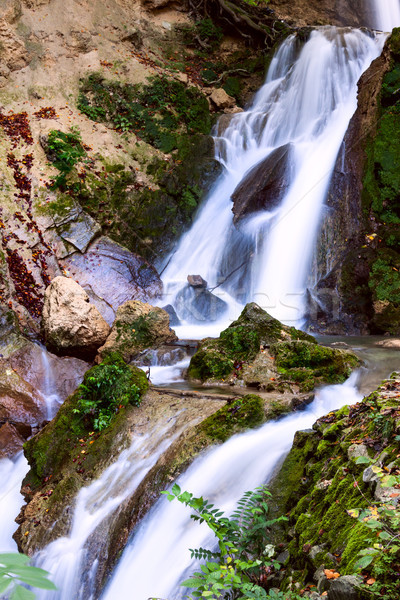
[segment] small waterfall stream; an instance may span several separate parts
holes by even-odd
[[[344,405],[356,403],[362,398],[355,387],[357,376],[355,372],[348,381],[342,385],[328,386],[318,391],[312,404],[303,412],[292,414],[277,422],[269,422],[259,429],[236,436],[197,459],[178,482],[182,489],[211,500],[216,506],[229,514],[243,493],[270,479],[275,467],[289,450],[296,431],[311,427],[317,418]],[[167,598],[176,599],[180,597],[179,583],[184,580],[191,565],[189,548],[208,547],[209,530],[190,520],[190,510],[177,503],[170,504],[166,498],[161,498],[143,521],[125,550],[108,587],[102,596],[102,600],[113,600],[130,597],[134,600],[146,600],[150,598]]]

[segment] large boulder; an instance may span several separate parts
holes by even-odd
[[[103,318],[97,308],[89,302],[89,296],[81,286],[71,279],[59,276],[52,281],[45,293],[42,321],[46,345],[57,354],[74,356],[89,359],[94,357],[98,348],[105,342],[110,331],[110,327]]]
[[[278,206],[288,189],[290,182],[290,172],[291,144],[287,144],[276,149],[264,159],[251,169],[248,172],[234,191],[232,195],[234,219],[235,224],[245,216],[258,211],[265,210],[272,210]]]
[[[194,323],[212,322],[218,320],[224,314],[227,309],[227,305],[225,301],[213,294],[203,286],[195,287],[189,283],[178,293],[175,302],[176,311],[180,318],[188,321]]]
[[[197,353],[192,357],[188,371],[188,378],[205,382],[224,381],[231,384],[245,385],[268,391],[290,390],[303,393],[309,392],[322,383],[342,383],[359,364],[359,360],[352,352],[320,346],[313,337],[299,330],[282,324],[254,303],[249,303],[245,307],[238,319],[222,332],[218,339],[207,339],[203,340]]]
[[[107,237],[103,236],[92,243],[84,254],[76,253],[64,259],[61,264],[71,277],[77,281],[88,293],[91,301],[98,309],[106,321],[111,325],[115,318],[117,308],[125,302],[134,298],[143,302],[162,296],[162,283],[156,269],[147,261],[138,255],[133,253]]]
[[[150,304],[132,300],[125,303],[118,308],[116,318],[110,333],[104,345],[99,350],[97,359],[101,359],[111,352],[117,351],[122,354],[125,360],[129,361],[136,357],[139,353],[148,348],[156,348],[166,343],[176,341],[177,337],[174,331],[170,329],[169,322],[169,314],[161,308],[152,306]]]

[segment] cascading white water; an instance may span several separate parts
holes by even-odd
[[[21,482],[28,470],[28,463],[22,453],[13,460],[4,458],[0,460],[0,479],[1,483],[0,500],[0,514],[2,519],[0,534],[0,552],[17,551],[17,544],[13,541],[12,536],[16,529],[15,519],[23,503],[23,498],[20,491],[21,487]]]
[[[384,32],[390,32],[395,27],[400,26],[400,5],[399,0],[371,0],[371,7],[374,18],[373,27]]]
[[[211,500],[217,506],[229,514],[244,492],[268,481],[277,465],[290,448],[296,431],[311,427],[317,418],[344,405],[358,402],[361,398],[355,387],[357,374],[353,374],[347,382],[341,385],[329,386],[318,391],[312,404],[303,412],[292,414],[277,422],[268,423],[257,430],[236,436],[197,459],[178,482],[182,489]],[[102,600],[115,600],[128,597],[132,600],[146,600],[150,598],[179,598],[179,583],[185,579],[191,564],[189,548],[207,547],[209,540],[209,529],[190,520],[190,511],[177,503],[170,504],[166,498],[161,498],[142,522],[131,542],[126,548],[108,587],[102,596]]]
[[[63,401],[55,389],[54,378],[50,365],[48,353],[45,348],[42,348],[41,357],[42,366],[44,375],[42,385],[42,392],[46,405],[46,416],[49,421],[54,417]]]
[[[95,585],[98,565],[97,556],[107,549],[107,542],[113,517],[125,500],[131,496],[145,476],[172,442],[182,433],[182,427],[174,428],[179,412],[171,419],[162,431],[134,437],[131,446],[120,454],[116,462],[106,469],[100,478],[87,487],[81,489],[77,497],[69,536],[60,538],[51,543],[35,556],[35,564],[51,573],[52,580],[60,590],[53,592],[37,592],[37,600],[76,600],[92,598],[93,589]]]
[[[212,288],[227,279],[216,291],[233,309],[226,319],[236,318],[240,304],[251,299],[286,323],[300,324],[304,309],[305,281],[325,196],[338,151],[350,119],[356,108],[358,79],[381,50],[384,36],[375,37],[359,30],[325,27],[312,32],[308,42],[299,50],[296,36],[289,37],[282,45],[271,63],[266,82],[247,111],[234,116],[223,135],[216,138],[217,158],[225,166],[225,173],[217,183],[191,229],[182,239],[163,276],[168,302],[174,302],[174,298],[185,283],[188,274],[200,273]],[[276,149],[290,143],[293,150],[289,188],[279,207],[272,212],[259,213],[244,224],[239,232],[232,226],[231,195],[248,170]]]

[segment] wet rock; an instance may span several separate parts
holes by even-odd
[[[137,301],[128,301],[118,308],[115,321],[108,337],[104,345],[99,349],[97,360],[100,360],[109,353],[113,351],[119,352],[124,356],[125,360],[129,361],[137,357],[139,353],[148,348],[156,348],[166,343],[175,341],[177,338],[174,331],[169,328],[169,314],[161,308],[152,306],[150,304]]]
[[[72,245],[81,252],[84,253],[95,237],[98,237],[101,232],[101,226],[89,215],[83,211],[82,211],[76,220],[72,220],[58,228],[58,232],[61,238]]]
[[[46,414],[46,407],[43,397],[27,382],[22,379],[10,366],[5,360],[0,359],[0,423],[8,422],[13,425],[22,436],[26,438],[31,434],[33,428],[42,423]]]
[[[60,357],[48,352],[42,347],[37,344],[24,340],[24,344],[10,356],[9,361],[12,368],[16,372],[26,381],[45,396],[51,395],[56,396],[59,402],[64,401],[78,386],[82,381],[84,375],[89,367],[88,363],[73,357]]]
[[[209,97],[209,100],[212,108],[216,110],[221,110],[229,108],[233,108],[236,104],[236,100],[232,97],[227,94],[225,90],[221,88],[216,88],[218,89],[214,89]]]
[[[392,338],[390,339],[382,340],[376,343],[375,345],[379,347],[386,348],[395,349],[399,349],[400,351],[400,339],[398,338]]]
[[[290,170],[291,144],[287,144],[276,149],[265,159],[260,162],[247,173],[232,194],[234,219],[236,225],[243,217],[258,211],[265,210],[272,210],[278,206],[289,187],[290,179]]]
[[[225,312],[228,306],[223,300],[203,287],[193,287],[187,284],[178,294],[175,301],[176,310],[180,318],[193,323],[200,322],[212,322],[218,320]]]
[[[370,231],[374,224],[370,220],[366,223],[363,217],[365,210],[362,206],[363,180],[367,163],[367,150],[368,141],[375,136],[380,114],[380,96],[383,78],[390,67],[390,54],[386,46],[383,53],[374,61],[358,82],[358,107],[351,120],[340,150],[330,184],[326,203],[328,208],[324,213],[312,267],[313,279],[317,278],[318,283],[312,290],[313,296],[320,299],[320,304],[326,309],[322,319],[315,313],[308,324],[313,331],[326,333],[363,334],[369,333],[371,317],[374,311],[371,301],[371,291],[368,283],[370,274],[371,248],[365,248],[365,231]],[[365,131],[369,132],[368,136],[363,135]]]
[[[90,304],[88,295],[82,287],[73,280],[65,277],[56,277],[47,289],[45,295],[42,321],[46,345],[57,354],[74,356],[89,359],[93,358],[98,348],[105,342],[110,330],[109,326],[94,305]]]
[[[357,576],[344,576],[336,579],[331,583],[328,592],[327,600],[360,600],[360,595],[357,589],[363,582],[362,578]]]
[[[206,288],[207,286],[207,282],[199,275],[188,275],[187,278],[189,285],[195,288]]]
[[[161,308],[164,310],[168,313],[170,320],[169,322],[171,327],[178,326],[182,323],[180,321],[173,306],[171,305],[167,305]]]
[[[76,253],[60,262],[67,274],[74,278],[87,292],[91,301],[98,309],[110,326],[114,321],[117,308],[128,300],[134,299],[144,302],[160,296],[162,291],[162,283],[156,269],[147,261],[108,238],[103,236],[90,245],[84,255]]]
[[[9,424],[10,423],[6,423],[0,427],[0,459],[5,458],[10,458],[21,451],[25,440],[16,429],[14,426]]]

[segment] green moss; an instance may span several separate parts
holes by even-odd
[[[225,406],[209,417],[202,423],[199,429],[201,433],[206,435],[213,443],[226,441],[229,437],[246,429],[255,427],[262,424],[265,419],[265,416],[262,399],[256,395],[250,394],[226,404]]]
[[[233,360],[225,356],[220,350],[218,344],[205,342],[202,347],[192,358],[188,370],[188,377],[192,379],[198,379],[202,381],[205,381],[209,379],[224,379],[229,376],[233,369],[234,365]]]
[[[93,426],[93,419],[88,418],[80,410],[80,398],[89,380],[95,378],[106,367],[117,365],[122,366],[121,357],[114,353],[114,355],[108,355],[105,362],[90,369],[85,375],[83,384],[62,404],[57,415],[43,430],[24,445],[24,451],[31,468],[28,477],[29,484],[34,488],[39,487],[43,479],[51,476],[60,471],[64,464],[70,463],[78,448],[80,439],[87,438]],[[87,469],[90,462],[89,456],[93,456],[93,463],[98,460],[103,446],[109,447],[116,432],[122,424],[125,417],[123,408],[115,416],[108,428],[92,439],[93,443],[88,446],[86,452]],[[129,391],[130,386],[135,386],[141,397],[148,388],[148,382],[144,373],[139,369],[122,363],[128,377],[120,394]]]

